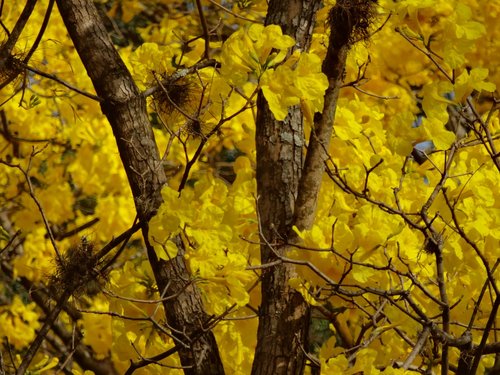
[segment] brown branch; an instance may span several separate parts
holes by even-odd
[[[491,268],[488,261],[486,257],[481,251],[475,242],[470,239],[461,226],[455,209],[449,199],[448,195],[444,192],[443,196],[447,205],[450,209],[453,222],[455,226],[457,232],[467,244],[469,244],[481,261],[486,271],[489,282],[494,291],[496,296],[500,296],[500,291],[498,287]]]
[[[10,36],[10,32],[8,28],[7,28],[2,20],[1,21],[1,16],[3,13],[4,5],[4,1],[6,0],[0,0],[0,24],[1,26],[4,30],[7,36]],[[0,354],[1,356],[1,352]]]
[[[74,351],[73,357],[80,367],[85,370],[91,370],[97,375],[112,375],[117,373],[110,359],[97,360],[89,347],[75,340],[74,334],[67,331],[66,326],[60,322],[54,321],[51,328],[52,330],[61,340],[67,347],[72,347]],[[25,289],[31,291],[30,294],[34,302],[44,311],[46,315],[50,314],[50,308],[48,304],[50,296],[43,292],[43,288],[35,285],[26,279],[22,278],[22,283]],[[64,310],[71,318],[74,323],[81,318],[81,314],[68,304],[64,304]],[[77,329],[77,338],[83,337],[81,333]]]
[[[424,49],[420,47],[415,43],[414,43],[412,39],[405,34],[400,28],[396,28],[395,32],[397,32],[414,47],[428,57],[429,59],[448,80],[453,83],[454,81],[454,77],[447,72],[446,72],[445,68],[440,65],[436,60],[433,53],[429,50],[427,46],[426,47],[425,45],[426,49]]]
[[[481,302],[490,283],[491,278],[487,278],[484,283],[480,293],[477,299],[477,301],[475,301],[475,306],[472,314],[470,318],[468,326],[467,325],[468,330],[472,330],[474,322],[477,315],[480,309]],[[497,259],[494,265],[491,270],[492,275],[493,274],[500,263],[500,258],[497,258]]]
[[[150,364],[156,364],[160,361],[178,352],[180,348],[179,345],[175,345],[175,346],[164,352],[148,358],[143,358],[139,361],[135,362],[131,361],[130,365],[124,375],[131,375],[137,370]]]
[[[154,363],[159,364],[158,361],[168,357],[177,352],[181,349],[181,345],[177,344],[175,346],[166,351],[155,356],[149,358],[145,358],[141,356],[141,360],[135,362],[131,361],[131,363],[125,374],[132,374],[138,369]],[[208,327],[203,328],[199,331],[195,332],[193,336],[188,338],[191,343],[196,341],[200,339],[202,333],[209,329],[213,328],[218,322],[225,319],[229,320],[229,318],[224,318],[238,305],[234,304],[225,310],[226,311],[218,316],[213,318],[211,321],[207,321]],[[247,292],[249,292],[255,288],[259,284],[256,282],[251,286]]]
[[[480,124],[481,127],[485,133],[487,138],[487,142],[490,148],[486,147],[486,143],[485,146],[486,150],[490,155],[498,171],[500,172],[500,156],[496,149],[496,147],[491,134],[489,126],[488,121],[483,121],[480,115],[473,104],[471,99],[469,96],[467,99],[467,103],[472,111],[476,119]],[[488,117],[492,116],[492,111],[496,104],[494,104],[491,111],[489,112]]]
[[[203,10],[201,2],[201,0],[196,0],[196,4],[204,36],[204,40],[205,46],[204,52],[203,59],[209,59],[210,41],[210,37],[207,23]]]
[[[194,164],[199,158],[204,147],[210,138],[219,131],[223,124],[232,119],[249,108],[252,104],[253,98],[257,95],[257,91],[254,91],[245,104],[241,108],[231,115],[227,117],[223,117],[223,113],[219,121],[211,130],[208,134],[202,136],[199,144],[192,158],[188,161],[179,185],[178,190],[180,192],[183,190],[188,179],[190,170]]]
[[[63,80],[56,76],[56,75],[44,72],[36,68],[30,66],[26,64],[21,64],[24,68],[36,74],[54,81],[75,92],[100,103],[102,100],[101,98],[93,94],[87,92],[78,88]]]
[[[39,153],[43,151],[47,147],[45,146],[42,150],[36,150],[33,146],[26,170],[17,164],[11,164],[0,159],[0,163],[19,170],[23,175],[28,186],[29,190],[29,194],[32,199],[37,207],[42,219],[51,243],[54,250],[58,259],[61,259],[61,254],[56,243],[48,220],[44,210],[40,202],[36,196],[34,190],[29,174],[31,167],[32,159]]]
[[[236,13],[225,7],[217,2],[213,0],[208,0],[209,2],[222,10],[227,13],[239,19],[240,19],[253,23],[261,23],[261,22],[239,15]]]
[[[77,234],[82,231],[91,227],[95,224],[100,220],[99,218],[95,218],[73,229],[63,233],[56,233],[54,234],[54,238],[59,241]]]
[[[52,329],[56,334],[66,345],[74,340],[62,325],[56,322],[59,312],[63,309],[71,318],[75,322],[81,318],[81,314],[67,303],[67,300],[73,291],[69,289],[65,290],[62,295],[56,298],[58,302],[55,308],[51,310],[47,302],[54,297],[46,293],[44,287],[34,284],[26,278],[21,278],[21,282],[25,289],[29,291],[32,298],[35,302],[47,315],[44,325],[31,345],[28,351],[29,356],[36,352],[43,341],[45,339],[49,329]],[[100,375],[109,374],[115,374],[116,372],[110,361],[102,361],[96,360],[87,347],[77,343],[74,355],[77,362],[82,368],[91,370]],[[111,249],[115,247],[121,242],[126,242],[130,236],[140,228],[140,224],[135,224],[133,227],[126,231],[116,238],[112,240],[105,246],[101,250],[98,254],[102,256],[106,255]],[[1,266],[5,274],[12,278],[12,271],[7,265],[2,263]],[[22,359],[28,362],[32,360],[26,354]],[[61,291],[53,291],[54,295]],[[28,366],[29,362],[21,367]]]
[[[389,213],[393,215],[399,216],[412,228],[420,231],[425,234],[426,227],[419,224],[415,221],[411,220],[410,216],[420,216],[420,213],[407,213],[403,211],[399,208],[395,208],[389,205],[384,202],[376,200],[356,190],[356,189],[349,185],[345,178],[341,177],[338,170],[338,167],[334,165],[334,170],[327,168],[326,172],[332,181],[340,188],[345,192],[373,204],[378,207],[383,211]]]
[[[345,25],[339,24],[332,24],[327,52],[322,68],[323,73],[327,76],[329,84],[324,97],[324,105],[322,113],[315,121],[310,134],[306,157],[298,189],[298,195],[295,202],[294,217],[294,224],[300,230],[309,229],[314,221],[319,191],[323,174],[325,168],[324,163],[327,158],[326,153],[329,147],[335,115],[339,93],[343,77],[347,55],[350,46],[347,42],[342,40]],[[350,22],[346,16],[345,23]]]
[[[22,70],[20,66],[21,60],[13,56],[12,53],[16,43],[33,11],[37,0],[28,0],[13,29],[12,33],[8,33],[8,38],[6,42],[0,45],[0,71],[7,73],[0,83],[0,90],[12,82],[20,74]],[[24,74],[23,88],[25,87],[26,75]],[[4,102],[4,103],[12,98],[14,94]]]
[[[450,308],[446,288],[445,275],[443,254],[442,250],[442,246],[438,246],[435,252],[436,263],[437,271],[437,276],[438,286],[442,303],[443,303],[441,317],[442,315],[442,324],[444,333],[448,334],[450,329]],[[444,342],[442,346],[441,355],[441,375],[447,375],[449,367],[448,347],[448,343]]]
[[[49,22],[55,0],[49,0],[49,3],[47,7],[43,21],[39,32],[29,51],[25,57],[24,55],[23,61],[26,65],[33,54],[36,50],[44,34]]]
[[[9,55],[10,55],[22,32],[33,11],[36,4],[38,0],[28,0],[12,31],[9,36],[7,41],[1,46],[0,51],[0,67],[5,63],[4,59]]]
[[[423,220],[426,225],[428,230],[425,234],[426,238],[426,250],[434,254],[436,261],[437,282],[442,304],[441,308],[442,324],[444,333],[449,335],[450,325],[450,309],[446,287],[446,280],[443,255],[443,238],[441,233],[437,233],[428,217],[428,211],[430,207],[435,200],[437,196],[442,190],[448,178],[450,168],[458,144],[454,144],[450,150],[443,169],[441,173],[441,178],[434,188],[428,199],[423,205],[420,212]],[[442,346],[441,355],[441,375],[447,375],[449,370],[448,343],[444,342]]]
[[[491,329],[495,323],[497,317],[497,313],[500,306],[500,296],[497,295],[494,302],[486,325],[482,336],[481,341],[478,347],[476,348],[474,358],[469,374],[472,375],[476,374],[477,369],[489,336]]]
[[[42,327],[37,333],[35,340],[31,343],[29,347],[23,356],[22,361],[16,372],[16,375],[24,375],[27,370],[29,365],[33,359],[45,338],[50,329],[53,325],[57,318],[59,314],[62,310],[64,305],[67,301],[71,294],[70,290],[65,290],[58,300],[55,306],[46,317],[44,323]]]

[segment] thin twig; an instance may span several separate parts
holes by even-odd
[[[395,31],[397,32],[414,47],[428,57],[431,61],[443,74],[449,81],[453,83],[454,81],[453,76],[450,75],[436,60],[431,52],[423,49],[413,42],[410,37],[409,37],[398,27]]]
[[[64,86],[69,89],[82,95],[98,102],[102,102],[103,99],[95,95],[82,90],[72,85],[56,76],[57,75],[47,73],[33,67],[29,66],[26,64],[21,64],[25,69],[43,77],[50,79]]]
[[[7,41],[1,46],[0,53],[9,55],[11,53],[25,26],[32,13],[37,2],[37,0],[28,0],[12,31],[9,36]]]
[[[203,57],[203,59],[209,59],[210,39],[207,22],[203,11],[202,5],[200,0],[196,0],[196,4],[204,36],[204,41],[205,47]]]
[[[226,122],[230,120],[249,108],[250,108],[253,98],[257,94],[258,90],[254,90],[254,91],[245,104],[238,110],[234,113],[227,117],[223,117],[221,114],[221,118],[217,124],[213,127],[211,131],[202,137],[199,145],[192,158],[187,162],[186,167],[177,191],[181,192],[185,186],[189,175],[190,170],[196,161],[198,160],[205,145],[212,136],[218,132],[222,125]]]
[[[33,54],[36,50],[44,34],[49,22],[55,0],[49,0],[49,3],[39,32],[28,53],[23,59],[23,63],[27,64]]]
[[[423,330],[420,334],[419,338],[416,344],[411,352],[401,367],[406,370],[408,370],[417,356],[418,355],[419,355],[430,333],[430,331],[429,327],[425,326]]]
[[[236,13],[227,8],[213,0],[208,0],[209,2],[219,8],[235,17],[249,22],[256,23],[263,23],[240,15],[239,15]]]
[[[89,228],[101,220],[99,218],[95,218],[75,228],[64,233],[54,235],[55,239],[60,240],[70,237],[84,230]]]
[[[36,196],[34,190],[29,174],[31,168],[31,164],[33,159],[36,155],[44,150],[47,146],[47,145],[40,150],[36,150],[33,146],[29,159],[27,167],[25,171],[19,164],[12,164],[2,160],[0,162],[1,163],[10,167],[18,169],[23,175],[28,186],[29,190],[29,194],[35,203],[41,215],[45,227],[51,243],[59,260],[62,260],[61,253],[58,248],[48,220],[45,214],[45,212],[40,202]]]
[[[20,365],[16,372],[16,375],[23,375],[27,372],[28,367],[39,349],[45,338],[50,329],[56,320],[59,314],[62,310],[64,305],[67,301],[71,294],[70,290],[65,290],[58,300],[56,305],[46,317],[42,328],[38,331],[35,340],[31,344],[28,349],[24,354]]]
[[[361,88],[359,85],[355,84],[351,86],[356,90],[366,95],[380,99],[387,100],[400,99],[400,97],[396,95],[397,96],[384,96],[373,93],[372,93]]]
[[[483,121],[481,117],[474,106],[470,97],[468,97],[467,102],[478,122],[480,123],[481,127],[485,133],[491,150],[486,147],[487,151],[490,155],[498,171],[500,172],[500,156],[497,151],[495,144],[493,141],[491,133],[487,122]],[[491,110],[490,113],[491,115]]]
[[[479,345],[476,350],[471,368],[469,372],[472,375],[476,374],[477,369],[485,347],[490,333],[493,326],[497,318],[497,312],[500,306],[500,296],[497,295],[494,302],[486,325]]]

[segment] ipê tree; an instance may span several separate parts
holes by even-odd
[[[500,201],[497,192],[500,168],[497,87],[500,78],[496,59],[499,47],[495,16],[500,10],[495,2],[349,1],[147,1],[29,0],[24,4],[1,3],[0,87],[1,248],[0,331],[3,337],[0,370],[6,373],[135,373],[238,374],[367,373],[494,373],[499,368],[497,330]]]

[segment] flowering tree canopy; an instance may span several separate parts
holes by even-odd
[[[497,314],[500,303],[500,125],[499,110],[500,2],[481,0],[268,0],[30,0],[0,2],[0,279],[0,374],[254,374],[492,374],[500,371],[500,345]]]

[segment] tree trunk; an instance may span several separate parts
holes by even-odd
[[[191,278],[181,255],[169,263],[159,260],[148,240],[148,222],[162,201],[161,189],[167,178],[161,166],[159,154],[148,118],[145,99],[140,93],[131,76],[112,43],[94,5],[91,0],[57,0],[58,8],[77,51],[94,85],[97,94],[101,99],[101,108],[111,125],[131,188],[139,218],[143,226],[143,233],[148,251],[148,255],[160,293],[165,292],[164,297],[178,293],[177,297],[164,301],[168,323],[177,344],[181,347],[179,354],[186,374],[195,375],[224,374],[223,368],[213,334],[204,327],[208,319],[203,309],[200,293],[196,286],[190,282]]]
[[[287,117],[283,122],[275,120],[264,97],[260,93],[257,103],[257,127],[256,131],[258,211],[261,230],[261,240],[266,244],[261,246],[261,262],[265,264],[275,261],[288,250],[287,241],[293,221],[295,202],[303,164],[304,131],[300,108],[294,107],[290,109]],[[259,313],[258,339],[252,371],[253,375],[303,374],[309,321],[309,307],[301,295],[288,285],[288,280],[294,276],[294,266],[287,264],[280,264],[270,268],[264,268],[262,275],[262,301]],[[291,1],[273,0],[269,3],[266,24],[279,24],[284,33],[295,38],[297,47],[305,51],[309,46],[316,13],[321,1],[295,0]]]

